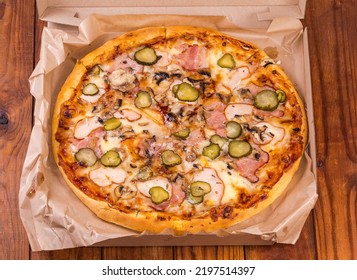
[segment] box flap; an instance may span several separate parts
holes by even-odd
[[[119,14],[168,14],[191,15],[221,15],[226,16],[236,25],[247,28],[261,28],[269,26],[271,20],[280,17],[291,17],[300,19],[304,18],[305,9],[307,0],[222,0],[218,1],[208,0],[180,0],[179,2],[168,0],[123,0],[119,1],[109,0],[86,0],[37,0],[37,6],[40,19],[47,22],[74,26],[78,26],[82,20],[92,13],[108,15]]]

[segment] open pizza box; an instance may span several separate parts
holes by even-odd
[[[37,0],[39,18],[47,22],[42,37],[40,60],[30,78],[31,94],[35,97],[34,125],[22,173],[19,197],[20,214],[28,235],[32,250],[51,250],[85,246],[160,246],[207,245],[266,245],[280,243],[295,244],[307,218],[317,199],[314,128],[307,32],[300,21],[304,16],[306,0],[223,0],[219,1],[203,0],[183,0],[179,1],[161,0],[123,0],[119,1],[101,0]],[[174,236],[170,231],[159,234],[140,233],[100,220],[76,197],[66,185],[53,159],[50,140],[52,111],[58,92],[77,60],[106,41],[128,31],[147,26],[178,25],[194,25],[213,28],[253,43],[265,50],[280,64],[293,82],[305,102],[309,124],[309,143],[308,148],[297,173],[284,193],[269,207],[257,215],[228,229],[207,234],[203,233],[192,235]]]

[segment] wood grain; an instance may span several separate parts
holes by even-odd
[[[103,259],[115,259],[136,260],[169,260],[173,259],[173,248],[170,246],[166,247],[162,246],[155,247],[113,247],[103,248]]]
[[[244,259],[244,246],[204,246],[206,247],[198,246],[185,246],[181,247],[176,247],[174,251],[175,253],[175,259],[180,260],[190,259],[195,260],[225,260]]]
[[[356,1],[334,1],[317,0],[309,2],[306,18],[306,22],[309,27],[310,52],[312,75],[312,82],[314,97],[314,104],[316,133],[319,199],[315,209],[315,231],[318,259],[357,259],[357,226],[356,213],[357,163],[356,140],[357,136],[356,115],[357,104],[356,100],[357,62],[357,5]]]
[[[29,259],[29,247],[26,234],[19,217],[18,194],[22,165],[26,152],[32,125],[32,98],[29,92],[28,78],[33,70],[34,36],[34,1],[27,1],[25,6],[22,0],[12,1],[0,1],[0,98],[0,199],[1,203],[0,228],[0,259]]]

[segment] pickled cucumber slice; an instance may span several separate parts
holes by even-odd
[[[181,83],[177,88],[173,87],[173,91],[177,99],[178,99],[181,101],[193,102],[197,100],[200,94],[198,90],[191,85],[191,84],[184,82],[185,83]]]
[[[145,48],[138,50],[139,51],[135,52],[134,57],[135,61],[140,64],[143,65],[149,66],[155,64],[159,59],[159,58],[156,54],[155,50],[149,47],[143,47]]]
[[[273,111],[278,107],[279,103],[278,96],[274,91],[268,90],[264,90],[260,92],[254,97],[254,106],[259,109],[261,110],[268,111]]]
[[[178,154],[171,150],[166,150],[161,153],[161,159],[164,165],[168,166],[169,167],[177,165],[182,163],[182,159],[181,158]]]
[[[149,193],[151,197],[152,202],[156,204],[159,204],[163,202],[168,200],[169,198],[169,193],[163,188],[159,186],[155,186],[151,188],[150,187]]]
[[[233,139],[239,137],[242,133],[242,128],[240,124],[234,121],[230,121],[226,124],[227,136],[228,138]]]
[[[213,159],[217,158],[220,154],[220,146],[217,144],[211,143],[211,144],[203,148],[203,150],[202,155],[207,157],[213,160]]]
[[[218,144],[220,148],[224,148],[223,147],[227,142],[228,140],[227,139],[216,134],[210,137],[210,142],[216,144]]]
[[[286,93],[282,90],[276,90],[276,92],[279,103],[284,103],[286,100]]]
[[[99,91],[98,87],[93,83],[89,83],[87,84],[83,87],[82,92],[84,95],[88,95],[91,96],[96,95]]]
[[[144,91],[139,91],[134,101],[135,106],[138,108],[147,108],[151,106],[152,104],[152,100],[151,96],[148,92]]]
[[[143,167],[136,176],[138,178],[136,179],[142,180],[146,180],[153,176],[153,171],[148,167]]]
[[[190,133],[190,129],[189,128],[185,128],[183,129],[178,131],[172,134],[176,137],[180,139],[184,139],[183,140],[187,138],[188,137]]]
[[[234,140],[229,143],[228,150],[229,155],[234,158],[240,158],[248,155],[252,152],[252,148],[250,144],[248,142],[240,140]]]
[[[220,66],[222,68],[227,68],[232,69],[236,67],[236,63],[232,55],[228,53],[225,53],[217,62],[218,66]]]
[[[202,196],[194,196],[190,193],[189,192],[188,198],[188,202],[194,205],[197,204],[202,203],[204,199],[204,198],[203,194]]]
[[[92,75],[96,75],[97,76],[101,74],[101,72],[103,72],[102,68],[98,65],[96,65],[92,68],[91,73]]]
[[[196,181],[192,183],[191,182],[190,189],[190,193],[193,194],[191,195],[196,197],[199,196],[203,196],[211,191],[211,186],[209,183],[201,181]]]
[[[107,120],[103,123],[104,127],[104,129],[108,131],[113,130],[119,127],[120,127],[121,123],[121,121],[117,118],[113,117]]]
[[[104,166],[109,167],[114,167],[118,166],[121,162],[121,159],[119,153],[113,150],[111,150],[107,152],[101,157],[100,161]]]
[[[93,166],[97,161],[97,158],[95,153],[92,149],[88,148],[83,148],[76,152],[74,156],[77,162],[81,165],[87,167]]]

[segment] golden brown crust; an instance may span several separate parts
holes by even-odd
[[[86,206],[102,219],[138,231],[162,232],[167,229],[172,230],[175,234],[194,233],[202,231],[209,232],[228,227],[255,215],[271,204],[285,190],[298,168],[303,152],[288,165],[276,184],[263,192],[257,194],[256,203],[246,208],[242,205],[237,204],[236,207],[227,206],[217,207],[210,212],[203,215],[190,218],[158,211],[125,211],[114,206],[103,199],[95,199],[89,196],[70,180],[67,173],[62,165],[65,160],[58,157],[61,152],[60,145],[56,138],[61,118],[61,105],[75,95],[76,90],[87,70],[100,63],[112,59],[119,53],[124,53],[133,50],[145,42],[149,45],[167,39],[175,39],[179,37],[184,39],[191,40],[190,36],[195,36],[210,44],[227,43],[239,46],[237,52],[248,57],[255,56],[257,61],[266,57],[265,53],[259,50],[254,45],[222,34],[214,30],[196,27],[177,26],[174,27],[146,28],[128,33],[108,42],[101,47],[90,53],[78,62],[63,86],[58,96],[53,115],[52,130],[52,143],[55,160],[67,184]],[[269,69],[268,79],[274,79],[274,73],[280,75],[280,80],[284,81],[283,87],[295,97],[301,111],[300,140],[305,148],[307,137],[307,124],[304,104],[286,75],[277,65],[271,65]],[[208,35],[212,41],[207,41]]]

